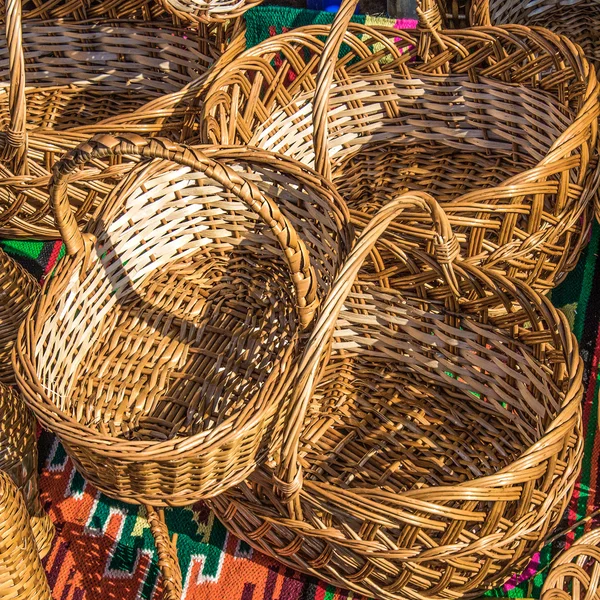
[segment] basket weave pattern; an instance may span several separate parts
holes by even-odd
[[[430,197],[409,194],[383,208],[363,232],[321,312],[299,370],[297,401],[291,404],[281,455],[257,470],[243,484],[210,501],[222,522],[249,544],[292,567],[363,594],[385,599],[474,597],[522,568],[563,514],[578,474],[582,451],[581,423],[582,363],[565,317],[529,287],[460,261],[448,222]],[[425,206],[436,224],[437,258],[402,247],[384,231],[392,221],[405,219]],[[389,285],[386,274],[400,260],[412,266],[414,274]],[[428,297],[421,297],[418,283],[421,273],[430,281]],[[330,346],[332,356],[319,377],[320,360]],[[371,252],[371,257],[359,272],[361,262]]]
[[[244,143],[282,152],[322,171],[325,158],[331,161],[331,175],[351,209],[370,214],[400,192],[431,190],[447,212],[467,259],[482,262],[543,291],[551,289],[574,267],[589,231],[591,200],[598,183],[597,173],[589,168],[595,159],[599,88],[595,73],[578,49],[551,32],[527,30],[435,31],[425,28],[420,34],[352,25],[339,31],[345,47],[332,72],[333,87],[318,70],[326,27],[306,27],[263,42],[223,67],[207,95],[200,139],[212,143]],[[323,140],[312,132],[317,126],[328,131]],[[427,13],[423,19],[429,28],[435,18]]]
[[[29,524],[27,511],[22,497],[8,475],[0,471],[0,597],[9,600],[51,600],[51,594],[48,584],[37,550],[34,538]]]

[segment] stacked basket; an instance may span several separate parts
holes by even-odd
[[[331,26],[308,26],[277,36],[245,52],[239,16],[251,4],[237,1],[94,2],[76,14],[98,20],[51,25],[29,19],[60,14],[73,4],[33,3],[22,21],[20,2],[5,3],[9,74],[2,153],[0,233],[63,238],[67,255],[40,292],[14,281],[22,272],[5,266],[9,303],[16,315],[7,346],[15,341],[14,375],[26,403],[42,425],[55,433],[82,475],[108,496],[145,506],[157,547],[165,599],[181,598],[182,579],[163,509],[207,499],[225,525],[251,545],[290,566],[346,588],[383,600],[473,598],[522,569],[559,521],[573,490],[582,458],[582,362],[567,320],[544,296],[573,268],[587,239],[597,186],[599,82],[580,48],[547,29],[519,27],[442,30],[443,17],[433,0],[421,0],[417,32],[350,24],[356,2],[345,0]],[[31,430],[7,437],[29,449]],[[19,429],[12,418],[0,427],[7,434]],[[34,489],[31,517],[39,517]],[[82,44],[64,43],[58,31]]]

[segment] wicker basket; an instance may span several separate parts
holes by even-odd
[[[584,535],[576,541],[569,548],[558,555],[553,562],[544,583],[541,594],[541,600],[592,600],[598,597],[600,582],[600,529],[595,529]]]
[[[457,233],[465,258],[484,262],[543,291],[553,288],[574,266],[588,235],[592,207],[590,202],[599,175],[589,166],[595,161],[599,87],[595,74],[578,49],[552,32],[493,28],[476,31],[435,31],[442,19],[436,9],[423,3],[420,33],[348,25],[355,2],[346,3],[332,28],[307,27],[274,37],[251,49],[223,67],[206,97],[202,142],[245,143],[288,154],[331,177],[352,210],[370,214],[397,194],[408,190],[432,192],[443,205]],[[322,37],[330,31],[334,32],[323,46]],[[342,54],[335,62],[343,39]]]
[[[6,75],[0,90],[1,126],[0,155],[0,235],[11,237],[56,238],[58,234],[51,219],[47,193],[40,190],[41,180],[45,183],[55,161],[67,150],[97,133],[113,131],[99,124],[106,118],[129,113],[144,107],[153,99],[162,99],[204,76],[224,45],[224,40],[240,31],[236,23],[214,26],[220,35],[208,38],[189,28],[175,27],[167,23],[94,21],[86,23],[21,21],[21,1],[11,0],[6,5],[7,44],[0,56],[0,63]],[[103,190],[111,187],[83,177],[71,200],[82,223],[104,197]],[[156,112],[151,117],[159,122],[167,113]]]
[[[512,23],[543,27],[565,36],[574,42],[580,44],[587,58],[598,69],[600,65],[600,5],[597,1],[583,0],[471,0],[467,2],[452,0],[437,0],[445,16],[445,26],[458,27],[488,25],[492,22],[496,25]],[[597,220],[600,221],[600,196],[595,197],[595,211]]]
[[[437,0],[445,16],[445,23],[449,26],[458,27],[488,25],[521,24],[529,26],[541,26],[563,35],[581,45],[588,59],[598,67],[600,63],[600,5],[594,0],[443,0]]]
[[[184,22],[188,21],[199,24],[206,23],[221,23],[241,17],[245,12],[254,6],[261,4],[263,0],[160,0],[165,9],[175,17]]]
[[[39,292],[39,286],[33,277],[6,253],[0,248],[0,383],[5,383],[10,385],[15,383],[15,378],[11,360],[12,351],[19,327],[26,314],[29,307]]]
[[[389,600],[473,597],[522,568],[563,513],[576,480],[582,455],[581,407],[583,365],[565,316],[525,284],[462,262],[457,255],[457,244],[444,213],[429,195],[417,193],[400,196],[378,212],[357,242],[321,310],[299,367],[294,401],[288,414],[282,449],[239,486],[209,501],[221,521],[237,536],[289,566],[371,597]],[[384,232],[391,221],[422,210],[435,222],[436,257],[401,246]],[[392,291],[387,282],[387,271],[402,260],[414,270]],[[419,296],[421,273],[431,280],[434,272],[440,287],[432,281],[428,297]],[[318,366],[329,351],[330,359],[319,377]],[[371,261],[361,268],[361,263],[370,252]]]
[[[102,491],[125,501],[161,506],[188,505],[241,481],[255,466],[263,437],[281,399],[286,397],[302,341],[318,302],[317,289],[327,291],[352,239],[347,210],[328,184],[293,161],[251,149],[189,149],[164,140],[146,141],[134,135],[120,139],[103,136],[79,148],[56,166],[52,191],[58,224],[69,254],[32,310],[33,318],[21,329],[16,358],[17,378],[26,400],[42,424],[56,433],[83,474]],[[85,161],[121,155],[164,159],[139,165],[120,185],[105,206],[81,236],[64,195],[68,180]],[[239,170],[251,172],[247,178]]]
[[[6,600],[51,600],[51,594],[48,584],[28,521],[28,514],[21,494],[7,475],[0,471],[0,597]]]
[[[24,497],[30,518],[30,523],[40,556],[43,557],[49,552],[54,535],[54,527],[48,515],[43,511],[39,498],[37,479],[37,464],[36,423],[31,413],[24,403],[21,397],[7,386],[0,384],[0,471],[8,474],[13,480]]]

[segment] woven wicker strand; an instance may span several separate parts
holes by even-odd
[[[566,318],[527,285],[462,262],[448,220],[430,195],[407,194],[383,207],[364,230],[323,305],[299,367],[294,398],[286,420],[281,450],[249,476],[246,482],[209,501],[219,518],[236,536],[287,565],[370,597],[388,600],[475,597],[522,569],[561,517],[573,489],[582,456],[581,414],[582,362]],[[434,222],[436,257],[409,246],[401,248],[386,227],[423,210]],[[411,266],[412,274],[388,287],[388,275],[399,261]],[[425,297],[418,292],[421,273],[430,282]]]
[[[204,76],[223,51],[227,41],[243,30],[236,20],[214,25],[198,25],[194,28],[177,27],[167,22],[117,21],[59,22],[21,21],[21,1],[9,0],[6,4],[6,47],[0,58],[0,65],[8,75],[0,86],[1,135],[0,144],[0,236],[13,237],[57,238],[58,234],[53,225],[46,191],[40,185],[40,179],[46,180],[57,158],[94,134],[115,130],[97,125],[105,119],[133,112],[155,99],[178,92]],[[104,198],[102,182],[98,185],[94,179],[84,178],[71,198],[80,222],[84,222]],[[169,113],[157,112],[152,115],[154,122],[164,120]]]
[[[32,414],[25,405],[20,395],[7,386],[0,384],[0,471],[7,473],[21,492],[25,500],[30,519],[30,526],[33,532],[39,553],[42,558],[49,552],[54,536],[54,527],[49,517],[42,508],[39,497],[37,478],[37,467],[36,424]]]
[[[26,507],[21,494],[9,477],[4,473],[0,471],[0,597],[4,600],[51,600],[51,592],[40,559],[29,523]]]
[[[25,317],[30,306],[39,293],[39,286],[35,279],[13,259],[0,248],[0,382],[11,385],[15,383],[15,378],[11,360],[12,349],[21,323]]]
[[[343,197],[362,222],[397,194],[409,191],[431,191],[446,210],[466,259],[488,265],[543,291],[551,289],[573,268],[588,237],[592,210],[591,201],[599,181],[595,167],[599,86],[594,72],[579,49],[552,32],[521,27],[458,31],[436,31],[442,20],[434,4],[421,3],[421,30],[417,33],[347,24],[353,8],[345,4],[340,10],[343,17],[332,27],[307,27],[273,37],[220,67],[206,98],[200,138],[203,142],[247,144],[282,152],[332,177]],[[420,223],[413,224],[410,235],[419,235]],[[428,223],[424,221],[420,235],[428,236]],[[322,36],[330,33],[328,45],[323,45]],[[343,43],[341,55],[333,51]]]
[[[540,600],[595,600],[600,592],[600,529],[595,529],[584,535],[573,543],[568,549],[560,553],[553,561],[541,591]]]

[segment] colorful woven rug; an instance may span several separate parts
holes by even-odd
[[[57,527],[57,535],[45,564],[54,600],[148,600],[161,598],[155,547],[143,511],[137,507],[114,501],[99,493],[76,472],[61,446],[50,433],[42,433],[40,440],[41,499]],[[167,510],[166,515],[170,531],[178,534],[177,549],[184,580],[184,600],[340,600],[357,596],[295,572],[256,552],[228,533],[202,503],[191,508]],[[520,598],[539,598],[539,590],[552,557],[593,526],[600,526],[596,513],[600,504],[599,457],[600,435],[596,437],[600,344],[600,265],[597,260],[600,238],[600,228],[595,226],[590,243],[577,268],[553,294],[553,303],[565,311],[579,340],[586,366],[584,407],[585,457],[582,472],[571,504],[554,536],[523,573],[487,595]],[[257,7],[248,13],[248,39],[252,44],[287,29],[312,22],[330,22],[333,15],[273,7]],[[60,243],[19,242],[5,241],[0,244],[41,280],[50,273],[63,252]],[[377,22],[409,29],[411,23],[386,20]],[[357,14],[357,21],[374,22]]]

